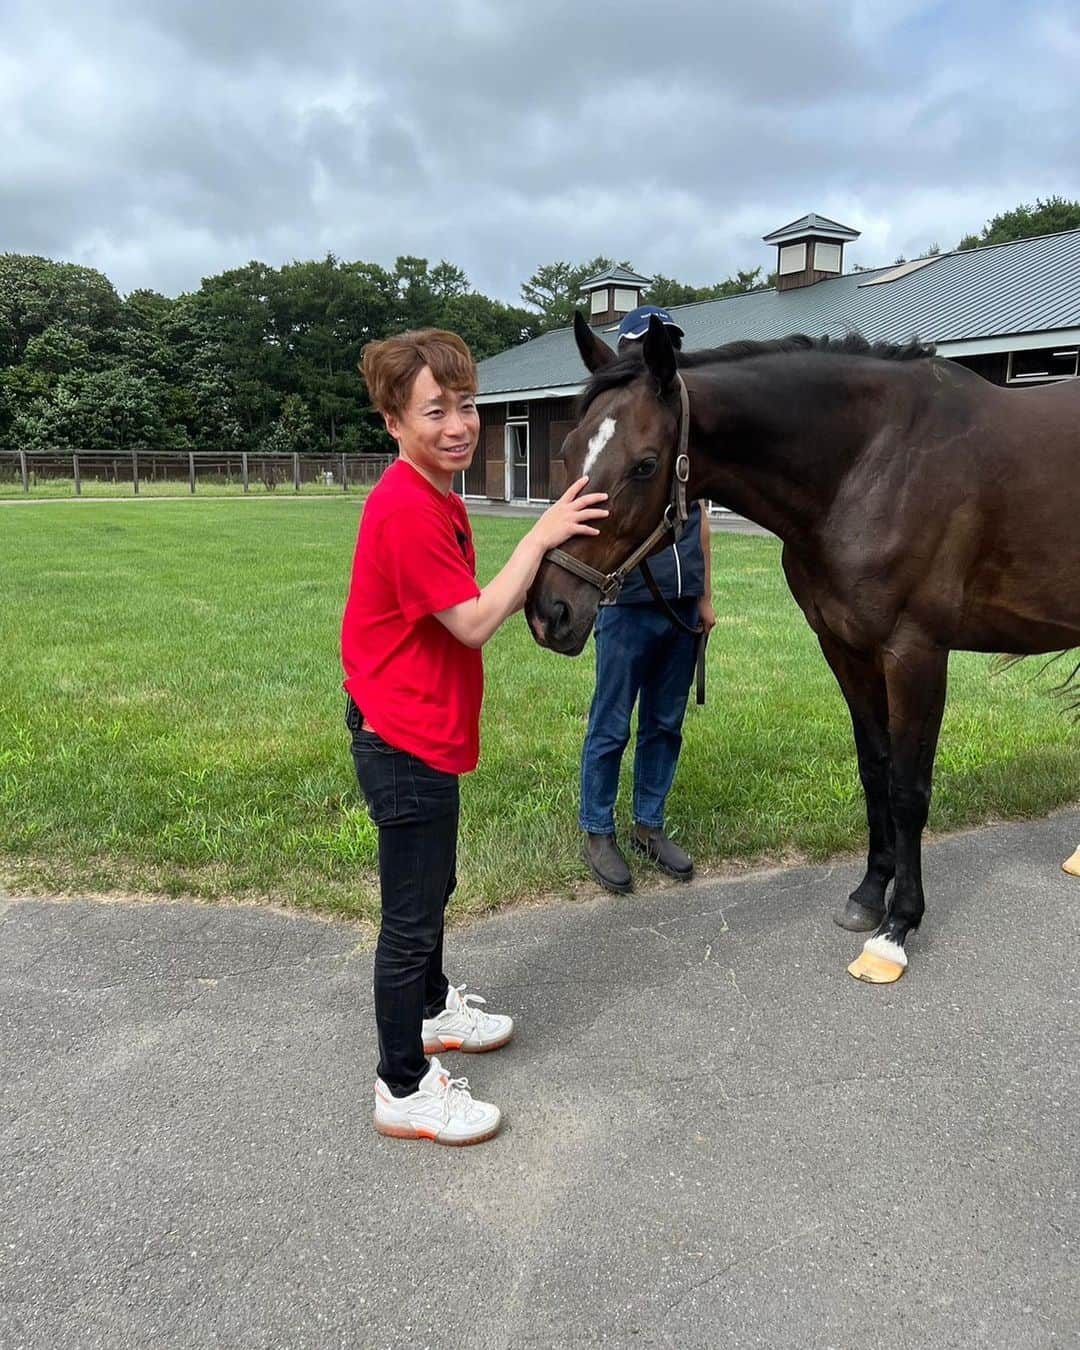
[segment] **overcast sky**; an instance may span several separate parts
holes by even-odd
[[[170,294],[197,287],[200,278],[257,258],[273,265],[327,253],[389,265],[400,252],[450,260],[465,269],[475,289],[517,303],[520,284],[543,262],[608,256],[701,285],[776,258],[759,236],[813,209],[862,231],[845,263],[883,264],[936,243],[947,249],[1001,210],[1054,193],[1080,198],[1080,23],[1075,2],[868,0],[741,0],[740,4],[576,0],[67,0],[0,0],[0,251],[36,253],[100,267],[123,292],[148,285]]]

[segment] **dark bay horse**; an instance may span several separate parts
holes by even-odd
[[[600,574],[612,574],[672,508],[683,387],[688,395],[688,498],[709,497],[770,529],[783,540],[783,568],[791,590],[819,642],[850,710],[870,833],[866,872],[836,921],[853,930],[875,930],[850,973],[880,984],[899,978],[907,964],[906,939],[923,918],[922,845],[951,649],[1027,654],[1054,652],[1080,646],[1080,381],[1020,390],[1001,388],[921,347],[872,345],[855,336],[833,343],[796,337],[769,343],[747,342],[675,356],[663,325],[655,320],[638,351],[618,356],[577,316],[578,347],[592,377],[582,397],[579,422],[564,444],[568,482],[586,471],[592,489],[608,491],[610,513],[597,537],[575,539],[564,551],[597,573],[590,581],[549,560],[542,565],[527,599],[526,616],[539,643],[572,656],[582,650],[596,615]]]

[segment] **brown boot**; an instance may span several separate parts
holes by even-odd
[[[693,878],[694,868],[692,860],[684,850],[667,838],[662,829],[635,825],[631,838],[631,847],[648,858],[659,870],[676,879],[686,882]]]
[[[604,888],[615,893],[626,893],[633,890],[633,882],[629,868],[613,834],[603,835],[586,833],[582,855],[594,879]]]

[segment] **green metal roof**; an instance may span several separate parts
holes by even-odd
[[[915,271],[892,267],[852,273],[781,293],[772,288],[724,299],[668,308],[685,333],[684,347],[690,351],[742,339],[771,340],[795,333],[839,337],[854,330],[875,341],[905,342],[914,337],[941,344],[966,342],[968,351],[1003,349],[993,339],[1080,328],[1080,229],[1057,234],[940,255]],[[571,394],[581,387],[586,376],[570,328],[551,332],[479,363],[480,396],[529,390]],[[605,340],[615,347],[617,333],[614,325],[596,329]]]

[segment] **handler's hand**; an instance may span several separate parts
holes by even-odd
[[[580,477],[564,493],[538,520],[529,533],[544,552],[559,546],[576,535],[596,535],[600,532],[587,522],[604,518],[608,515],[608,510],[599,505],[608,499],[605,492],[581,493],[588,481],[588,477]]]
[[[717,616],[712,600],[704,596],[699,603],[699,619],[706,634],[716,626]]]

